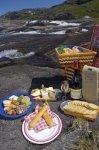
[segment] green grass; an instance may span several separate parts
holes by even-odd
[[[78,5],[79,4],[64,4],[60,5],[47,9],[42,9],[34,10],[34,9],[30,11],[34,14],[32,15],[31,15],[27,12],[23,12],[23,13],[21,12],[18,18],[16,17],[15,19],[20,19],[18,20],[22,19],[21,20],[27,19],[31,20],[32,19],[40,19],[40,20],[44,19],[48,20],[46,19],[50,20],[48,19],[52,20],[59,17],[62,18],[59,16],[69,15],[66,13],[72,14],[71,17],[73,14],[74,18],[78,19],[82,19],[85,16],[91,16],[89,17],[98,19],[95,21],[99,20],[99,0],[94,0],[90,1],[86,3]]]
[[[93,18],[99,18],[99,9],[98,11],[99,7],[99,0],[94,0],[92,1],[91,1],[87,3],[80,5],[75,4],[71,5],[72,4],[58,6],[52,9],[51,10],[51,11],[57,13],[55,14],[66,13],[68,12],[74,14],[77,18],[81,18],[85,16],[86,15],[88,15],[92,17]]]

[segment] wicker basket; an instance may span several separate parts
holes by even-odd
[[[81,66],[81,72],[82,70],[82,69],[85,64],[88,65],[92,65],[94,57],[95,57],[96,53],[96,52],[82,47],[78,47],[83,50],[83,51],[76,53],[67,53],[69,54],[65,53],[59,53],[59,47],[57,48],[55,48],[56,55],[57,55],[60,66],[65,70],[66,76],[68,79],[71,79],[72,76],[74,71],[73,64],[74,60],[78,60],[80,62]]]

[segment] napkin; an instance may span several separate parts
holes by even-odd
[[[39,131],[43,130],[47,128],[50,128],[50,126],[48,126],[45,120],[41,117],[39,121],[38,121],[33,129],[37,131]],[[37,113],[38,113],[39,109],[40,106],[38,104],[35,108],[35,112],[31,113],[31,115],[25,117],[25,120],[26,122],[30,122]],[[53,119],[54,118],[54,114],[50,109],[50,107],[48,107],[47,112],[51,117]],[[29,130],[31,129],[29,128],[28,128]]]

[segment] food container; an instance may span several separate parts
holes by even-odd
[[[74,71],[73,64],[74,61],[77,60],[80,62],[81,66],[81,72],[84,65],[92,65],[94,57],[95,57],[96,53],[95,51],[89,50],[89,49],[77,46],[69,45],[62,45],[59,47],[55,48],[55,51],[60,65],[65,71],[67,78],[68,79],[70,80],[72,76]]]
[[[82,74],[82,92],[84,99],[88,102],[94,103],[98,101],[99,101],[99,68],[86,65],[83,67]]]

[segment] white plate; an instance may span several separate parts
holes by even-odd
[[[61,120],[57,114],[53,113],[54,116],[53,120],[56,125],[50,128],[45,129],[41,131],[37,132],[34,130],[29,130],[28,127],[28,122],[24,120],[23,124],[22,125],[22,130],[24,137],[28,140],[33,143],[39,144],[43,144],[48,143],[52,141],[57,138],[60,133],[62,128],[62,124]],[[30,116],[31,116],[31,114],[27,115]]]

